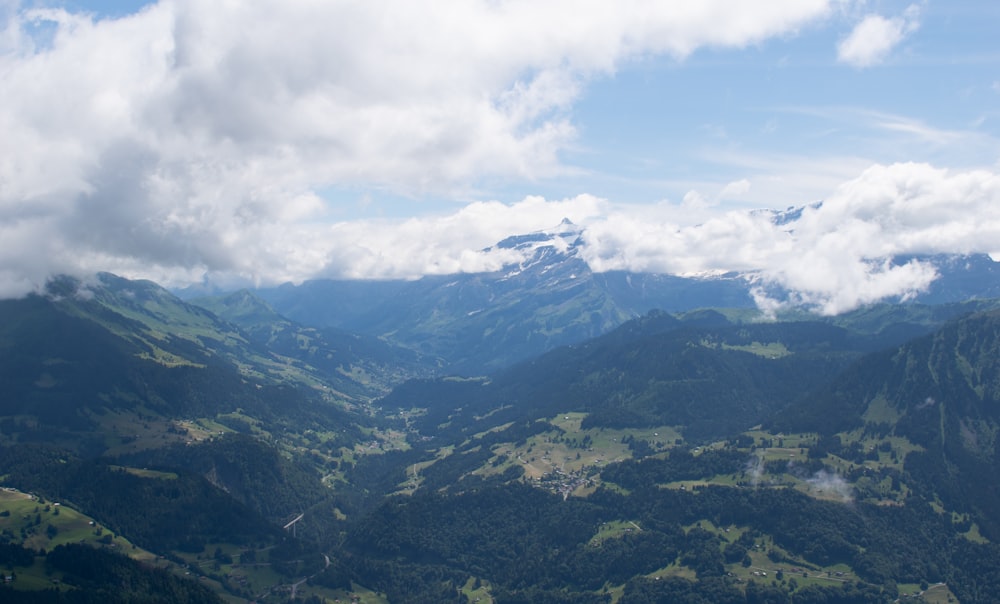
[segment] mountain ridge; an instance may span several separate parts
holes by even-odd
[[[896,582],[949,581],[945,592],[971,601],[1000,580],[967,560],[1000,560],[996,488],[1000,339],[999,300],[974,300],[939,306],[878,304],[833,318],[799,311],[765,322],[754,308],[650,310],[592,338],[559,346],[470,379],[451,370],[462,365],[374,336],[306,325],[287,318],[252,290],[184,302],[155,284],[103,274],[92,282],[56,279],[44,295],[0,303],[0,386],[0,459],[17,460],[0,479],[87,507],[98,520],[141,537],[141,543],[192,564],[208,563],[231,598],[277,601],[273,586],[248,588],[230,578],[251,571],[236,558],[265,559],[281,571],[270,578],[333,599],[363,585],[382,591],[372,602],[488,598],[504,601],[607,601],[608,589],[623,603],[663,588],[701,594],[709,601],[753,601],[765,585],[774,601],[891,601],[898,597]],[[555,245],[538,235],[508,243],[531,252],[515,270],[467,279],[441,277],[395,293],[419,323],[410,335],[426,349],[488,355],[489,346],[462,348],[477,338],[485,315],[499,348],[525,354],[520,337],[588,319],[603,299],[574,260],[571,234]],[[812,583],[762,582],[751,571],[776,567],[852,575],[843,592]],[[173,529],[185,514],[170,503],[180,488],[189,505],[207,507],[191,529]],[[147,531],[121,494],[155,510],[157,530]],[[438,377],[406,380],[385,394],[389,386],[425,370]],[[500,308],[461,315],[485,301]],[[245,533],[230,520],[260,525]],[[456,315],[473,321],[449,324]]]
[[[774,300],[790,299],[790,292],[774,284],[762,286],[761,275],[755,271],[705,275],[699,277],[620,271],[594,272],[582,255],[584,229],[566,221],[552,229],[508,237],[483,251],[501,250],[515,253],[516,259],[491,272],[428,276],[415,280],[366,281],[322,279],[257,289],[255,293],[285,317],[312,327],[334,327],[387,339],[426,355],[438,357],[454,372],[470,375],[490,372],[563,345],[575,343],[606,333],[624,322],[656,309],[679,313],[706,307],[757,310],[756,297],[764,290]],[[887,299],[885,303],[943,304],[1000,298],[1000,266],[987,255],[937,255],[898,256],[893,262],[916,260],[935,266],[939,275],[927,291],[899,299]],[[808,310],[792,306],[779,310],[775,318],[794,316]]]
[[[1000,440],[996,436],[1000,431],[1000,311],[992,310],[953,320],[934,332],[889,350],[868,357],[846,371],[839,382],[827,389],[817,391],[808,405],[800,404],[772,423],[773,430],[807,430],[828,434],[862,428],[869,431],[906,437],[924,449],[907,457],[907,464],[925,488],[936,490],[949,505],[961,511],[975,512],[991,538],[1000,538],[1000,515],[996,514],[995,502],[1000,500]]]

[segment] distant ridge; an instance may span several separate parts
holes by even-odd
[[[681,312],[704,308],[756,309],[755,295],[764,290],[770,299],[789,300],[792,293],[774,285],[765,285],[756,271],[690,276],[620,271],[594,272],[582,256],[584,229],[565,218],[558,226],[506,238],[483,250],[516,251],[519,259],[491,272],[429,276],[413,281],[317,280],[260,289],[255,292],[279,313],[304,325],[336,328],[386,338],[424,354],[441,358],[443,363],[462,373],[485,373],[558,347],[598,336],[653,309]],[[907,299],[887,299],[886,303],[948,304],[967,300],[1000,298],[1000,265],[985,254],[973,255],[933,255],[898,257],[897,264],[916,259],[934,266],[939,275],[927,291]],[[791,224],[803,208],[791,208],[782,212],[772,212],[776,224]],[[789,306],[789,314],[802,312]]]

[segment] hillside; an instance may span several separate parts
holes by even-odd
[[[393,342],[445,360],[451,372],[474,375],[488,373],[562,345],[576,343],[605,333],[622,323],[652,309],[679,310],[704,306],[753,307],[745,282],[735,275],[709,279],[688,279],[656,274],[594,273],[580,255],[581,229],[567,222],[550,231],[511,237],[494,246],[515,252],[523,259],[494,272],[425,277],[415,281],[372,282],[319,280],[256,292],[279,312],[306,325],[335,327],[389,338]]]
[[[569,411],[589,413],[584,426],[619,428],[670,425],[694,441],[724,437],[759,423],[813,390],[822,387],[864,354],[900,343],[908,332],[924,333],[925,327],[895,324],[875,334],[815,320],[771,323],[742,322],[714,312],[696,312],[678,316],[654,311],[601,337],[560,349],[494,374],[488,382],[479,385],[447,378],[406,382],[380,401],[387,408],[427,408],[427,414],[413,421],[415,426],[428,435],[446,421],[450,430],[482,431],[492,424],[523,418],[535,419]]]
[[[1000,538],[1000,515],[997,511],[1000,450],[995,436],[1000,428],[1000,313],[995,311],[978,314],[952,322],[933,334],[912,341],[899,348],[868,357],[850,369],[833,387],[819,391],[808,405],[798,405],[773,422],[773,430],[816,431],[829,434],[856,429],[905,437],[925,450],[907,458],[906,469],[919,479],[923,488],[932,488],[951,508],[976,515],[994,538]]]
[[[208,580],[216,592],[245,601],[265,596],[300,573],[317,572],[326,565],[316,543],[339,530],[333,511],[338,507],[333,494],[321,483],[321,458],[306,457],[300,443],[311,442],[328,452],[355,446],[374,422],[366,412],[368,397],[399,377],[379,373],[377,359],[361,358],[373,371],[332,371],[294,357],[302,349],[285,354],[256,339],[254,333],[176,297],[153,283],[132,281],[105,274],[89,284],[65,278],[52,282],[43,294],[0,302],[0,482],[35,493],[92,516],[100,524],[184,568],[215,557],[217,567]],[[293,517],[310,542],[296,540],[280,529]],[[323,358],[339,367],[352,367],[336,350],[322,346]],[[267,567],[267,573],[231,562],[240,554]],[[276,320],[276,328],[298,335],[296,326]],[[29,527],[20,534],[21,543],[33,534]],[[13,531],[0,540],[19,542]]]
[[[478,377],[411,378],[386,393],[389,384],[436,368],[437,359],[375,337],[297,324],[248,291],[186,303],[154,284],[104,275],[93,284],[59,279],[44,294],[3,303],[0,326],[1,431],[0,483],[62,505],[68,520],[82,514],[114,534],[110,544],[90,538],[93,548],[128,543],[170,562],[176,575],[197,567],[201,582],[230,601],[282,602],[290,596],[377,602],[636,602],[659,601],[889,602],[917,592],[927,601],[984,601],[1000,587],[995,445],[1000,319],[992,300],[943,305],[878,305],[831,319],[793,313],[788,320],[764,322],[748,309],[651,311],[603,334]],[[0,510],[1,542],[36,548],[77,530],[50,510],[24,513],[20,499]],[[41,550],[18,557],[24,578],[44,576]]]
[[[191,303],[200,306],[238,327],[251,343],[288,363],[310,371],[337,390],[353,397],[364,398],[383,393],[406,378],[429,374],[438,368],[440,361],[434,358],[427,358],[414,351],[388,343],[382,339],[346,331],[331,327],[319,328],[300,325],[282,316],[255,294],[246,289],[224,296],[193,299]]]
[[[61,445],[94,454],[106,451],[127,451],[204,438],[189,420],[201,419],[226,421],[226,417],[259,423],[271,432],[311,426],[353,432],[357,421],[347,410],[360,402],[337,390],[346,383],[353,390],[372,392],[371,387],[336,372],[328,375],[304,363],[293,363],[252,342],[244,332],[203,309],[183,302],[154,284],[101,275],[101,283],[87,286],[67,279],[51,284],[47,294],[0,302],[0,381],[4,394],[0,403],[4,443],[40,442]]]
[[[332,327],[374,336],[440,360],[449,372],[470,375],[491,373],[563,345],[579,343],[605,333],[654,309],[680,314],[704,308],[739,309],[757,317],[754,295],[762,290],[777,301],[793,301],[794,296],[755,273],[691,276],[616,271],[594,272],[582,256],[584,230],[564,220],[556,229],[510,237],[486,249],[507,251],[519,258],[496,271],[424,277],[416,280],[377,281],[317,280],[255,291],[279,313],[303,325],[320,328]],[[895,263],[917,260],[936,268],[938,275],[927,290],[901,300],[887,300],[883,307],[900,306],[944,307],[1000,298],[1000,266],[987,255],[933,255],[897,257]],[[803,316],[813,319],[808,310],[791,303],[778,314],[784,321]]]

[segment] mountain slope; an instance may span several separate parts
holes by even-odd
[[[447,379],[412,381],[399,387],[381,401],[388,408],[426,408],[428,412],[413,422],[427,436],[440,430],[478,432],[501,423],[527,417],[535,419],[571,411],[588,412],[584,427],[610,427],[679,426],[687,439],[717,438],[745,430],[812,390],[820,388],[864,354],[898,342],[893,336],[868,335],[820,322],[734,324],[718,313],[697,313],[681,318],[655,311],[604,336],[570,347],[565,347],[495,374],[487,383]]]
[[[276,581],[310,590],[330,584],[344,600],[352,583],[371,586],[395,601],[608,601],[696,601],[845,601],[888,602],[898,598],[897,583],[944,582],[966,601],[985,601],[999,584],[1000,548],[981,539],[995,534],[1000,318],[996,312],[973,315],[900,346],[963,308],[875,308],[833,320],[759,323],[740,311],[650,312],[597,338],[555,350],[485,377],[409,381],[358,414],[351,409],[365,399],[332,393],[331,368],[344,380],[392,361],[360,353],[367,349],[410,357],[377,341],[297,325],[246,292],[210,301],[222,315],[179,301],[155,285],[105,276],[91,285],[59,280],[43,295],[0,304],[0,425],[2,481],[84,509],[105,526],[205,570],[246,600],[279,601]],[[578,287],[570,274],[540,270],[565,250],[541,237],[511,241],[513,246],[535,246],[546,261],[521,272],[553,289]],[[814,472],[854,481],[858,495],[850,502],[808,489]],[[790,429],[809,419],[823,435],[740,432],[775,414]],[[833,431],[853,429],[857,456],[833,459]],[[249,591],[226,577],[252,568],[272,582]],[[803,582],[759,579],[777,566]],[[41,441],[73,447],[76,455],[24,445]],[[755,460],[770,482],[751,477]]]
[[[364,400],[333,392],[333,384],[353,382],[353,376],[339,375],[328,378],[321,369],[277,355],[237,326],[200,307],[183,302],[155,284],[102,275],[93,284],[59,278],[42,294],[0,303],[0,482],[77,508],[149,550],[185,565],[213,559],[212,568],[197,567],[234,601],[263,601],[279,584],[320,572],[326,563],[316,544],[339,535],[334,493],[322,483],[320,450],[331,454],[353,448],[375,420],[352,410]],[[267,573],[255,573],[233,561],[240,556],[268,565]],[[280,529],[294,518],[301,538]],[[366,384],[356,384],[358,392],[375,392]],[[250,583],[229,579],[237,574]]]
[[[390,344],[376,337],[351,333],[331,327],[323,328],[307,327],[289,320],[279,314],[264,301],[248,290],[241,290],[225,296],[195,299],[191,302],[238,326],[251,342],[284,359],[289,363],[314,370],[323,376],[324,380],[338,391],[354,397],[368,397],[385,392],[393,385],[411,377],[429,374],[437,365],[434,359],[427,359],[411,350]]]
[[[584,230],[566,221],[554,229],[508,238],[485,250],[511,253],[519,259],[494,272],[430,276],[413,281],[372,281],[318,280],[256,291],[282,315],[309,327],[333,327],[376,336],[442,360],[452,372],[470,375],[489,373],[563,345],[578,343],[605,333],[626,321],[656,309],[679,313],[701,308],[755,309],[755,291],[762,287],[773,300],[796,300],[792,292],[754,272],[693,277],[620,271],[595,273],[586,262]],[[1000,265],[986,255],[910,255],[889,260],[898,263],[916,260],[934,267],[939,276],[927,290],[911,298],[887,300],[890,304],[950,304],[1000,298]],[[786,319],[809,311],[791,306],[781,313]],[[774,214],[774,222],[787,221],[792,212]]]
[[[704,306],[753,306],[745,284],[738,278],[696,280],[650,274],[594,273],[581,256],[581,230],[567,221],[551,231],[511,237],[496,244],[496,248],[517,252],[523,260],[495,272],[426,277],[415,281],[372,282],[356,281],[310,281],[297,287],[289,285],[257,292],[279,312],[306,325],[331,326],[381,336],[425,354],[444,358],[452,372],[471,374],[489,372],[563,345],[579,342],[605,333],[623,322],[655,308],[671,309]]]
[[[867,357],[844,373],[831,387],[818,391],[808,403],[794,406],[773,421],[774,430],[813,430],[828,434],[860,427],[876,432],[903,436],[923,448],[907,455],[905,467],[928,490],[935,493],[953,509],[974,513],[990,536],[1000,537],[1000,516],[994,503],[1000,500],[1000,327],[1000,310],[977,314],[954,321],[934,333],[894,349]]]
[[[193,438],[179,420],[238,414],[274,427],[295,424],[297,430],[315,424],[355,432],[358,419],[345,412],[346,397],[336,397],[319,387],[333,383],[314,367],[292,365],[253,343],[237,327],[196,306],[182,302],[155,284],[102,275],[98,283],[87,285],[65,278],[52,283],[46,294],[0,302],[0,408],[4,442],[48,442],[94,453],[145,448]]]

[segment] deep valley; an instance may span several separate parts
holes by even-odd
[[[516,289],[505,276],[478,276],[411,304],[409,318],[352,312],[322,284],[265,292],[244,291],[186,300],[154,284],[105,274],[90,283],[64,277],[25,299],[0,301],[0,554],[4,602],[619,602],[987,602],[1000,590],[1000,309],[996,298],[880,304],[831,318],[795,309],[771,318],[746,305],[662,309],[654,297],[641,301],[587,285],[582,295],[583,269],[541,245],[535,273],[525,266]],[[368,284],[371,308],[385,309],[403,284]],[[338,326],[309,314],[324,306],[346,319]],[[689,292],[733,285],[684,283]]]

